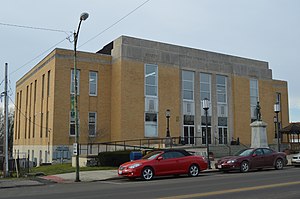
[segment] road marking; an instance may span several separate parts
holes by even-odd
[[[300,181],[297,181],[293,182],[282,183],[267,185],[263,185],[251,187],[247,187],[234,189],[224,190],[216,191],[201,193],[190,194],[175,196],[165,197],[159,198],[162,199],[184,199],[189,198],[200,197],[216,195],[232,193],[247,191],[251,191],[255,190],[272,188],[286,186],[295,185],[300,184]]]

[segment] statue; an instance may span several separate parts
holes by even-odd
[[[259,102],[260,101],[257,101],[256,110],[256,114],[257,118],[256,116],[257,120],[258,121],[262,121],[261,118],[261,113],[260,109],[261,109]]]

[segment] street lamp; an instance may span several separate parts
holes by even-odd
[[[168,108],[165,113],[167,121],[167,126],[166,137],[169,138],[170,136],[169,124],[170,116],[170,111]]]
[[[208,164],[208,168],[211,169],[209,154],[209,150],[208,135],[208,114],[209,104],[209,100],[207,98],[203,98],[205,99],[202,102],[202,107],[205,111],[206,125],[206,140],[207,156]]]
[[[77,32],[74,32],[74,108],[75,126],[75,142],[76,160],[76,177],[75,182],[80,182],[79,175],[79,142],[78,123],[78,114],[77,93],[78,88],[77,87],[77,49],[77,44],[79,33],[80,28],[82,21],[86,20],[89,16],[89,14],[87,13],[82,13],[80,17],[80,19],[78,27]]]
[[[280,142],[279,138],[280,140],[279,136],[280,138],[279,133],[279,123],[278,114],[280,111],[280,106],[279,102],[276,102],[274,105],[274,111],[276,114],[276,121],[277,125],[276,128],[277,140],[278,152],[280,152]],[[274,120],[275,122],[275,119]]]

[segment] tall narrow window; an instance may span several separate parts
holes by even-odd
[[[250,100],[251,116],[251,120],[253,121],[257,119],[256,116],[256,112],[255,114],[257,103],[259,100],[258,84],[258,80],[256,79],[251,79],[250,82]]]
[[[145,95],[148,96],[158,96],[158,90],[157,71],[157,65],[146,64],[145,67]]]
[[[42,138],[43,130],[43,113],[40,113],[41,120],[40,121],[40,138]]]
[[[218,75],[216,76],[217,82],[217,102],[220,104],[226,104],[227,102],[227,91],[226,86],[227,80],[226,76]]]
[[[26,89],[26,94],[25,109],[25,127],[24,131],[25,135],[25,140],[27,137],[27,130],[28,124],[27,126],[28,122],[28,113],[27,115],[28,111],[28,102],[29,90],[29,86],[27,86]]]
[[[211,123],[211,119],[212,107],[209,108],[207,114],[208,114],[207,121],[208,128],[207,129],[208,132],[206,132],[206,118],[204,109],[201,106],[201,120],[202,138],[202,144],[206,144],[206,135],[208,139],[208,143],[211,144],[212,142],[212,137],[211,128],[212,124]],[[211,74],[204,73],[200,73],[200,101],[201,103],[204,99],[208,99],[211,103]]]
[[[182,90],[183,98],[184,100],[188,100],[193,101],[194,99],[194,72],[190,71],[182,71]]]
[[[44,92],[45,88],[44,90],[45,84],[45,76],[43,73],[42,78],[42,99],[44,99],[44,94],[45,90]]]
[[[51,81],[50,76],[51,78],[50,73],[50,69],[48,72],[47,85],[47,95],[49,98],[50,94],[50,81],[51,83],[50,79]]]
[[[72,68],[71,73],[71,79],[70,90],[71,94],[74,94],[75,93],[74,86],[75,82],[74,84],[74,71]],[[77,95],[79,95],[80,81],[80,70],[77,70],[76,76],[77,78]]]
[[[145,132],[145,137],[157,137],[158,135],[157,120],[157,116],[158,110],[157,106],[158,98],[157,100],[158,94],[158,67],[157,65],[149,64],[145,64],[145,116],[145,129],[144,134]]]
[[[89,92],[90,96],[97,96],[97,72],[90,71],[89,74]]]
[[[16,100],[17,98],[16,103],[16,108],[17,108],[15,112],[16,115],[15,116],[16,120],[15,118],[15,129],[14,127],[15,135],[14,134],[15,141],[18,137],[17,138],[18,133],[18,129],[19,119],[18,115],[19,113],[18,109],[19,101],[19,92],[17,92],[17,95]]]
[[[37,80],[35,80],[34,85],[34,94],[33,99],[34,97],[33,101],[34,99],[33,104],[33,126],[32,135],[33,139],[35,137],[36,121],[36,111],[35,113],[36,109],[36,105],[37,89]]]
[[[96,129],[97,113],[95,112],[89,112],[89,124],[88,129],[90,138],[91,137],[95,137],[96,135]]]
[[[46,131],[45,136],[48,137],[49,125],[49,111],[47,111],[46,114],[46,128],[45,126],[46,130],[45,128]]]

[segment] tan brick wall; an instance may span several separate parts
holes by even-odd
[[[282,106],[281,114],[285,117],[280,117],[284,126],[288,125],[288,102],[287,87],[286,82],[282,81],[272,80],[258,80],[259,94],[260,104],[261,108],[262,120],[268,124],[267,129],[267,133],[268,143],[271,144],[273,143],[275,128],[273,118],[275,115],[273,107],[276,101],[276,92],[280,92],[282,96],[281,102]],[[234,138],[239,137],[241,142],[244,144],[251,144],[251,135],[250,120],[251,122],[250,113],[250,79],[246,77],[242,77],[234,76],[232,83],[233,87],[232,89],[233,97],[233,101],[234,109],[233,107],[234,115]]]

